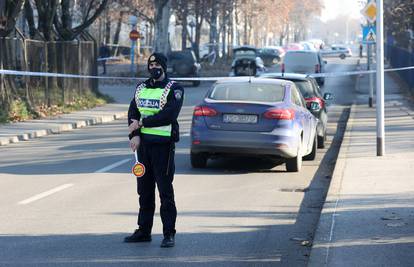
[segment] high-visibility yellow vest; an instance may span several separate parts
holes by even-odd
[[[149,116],[154,115],[160,112],[164,107],[167,102],[167,97],[171,89],[170,89],[174,82],[170,81],[164,88],[146,88],[146,84],[144,83],[137,87],[135,95],[135,100],[142,119]],[[141,127],[141,134],[148,134],[169,137],[171,137],[172,124],[164,126],[156,127]]]

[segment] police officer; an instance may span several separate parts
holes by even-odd
[[[151,77],[137,86],[134,98],[129,105],[128,117],[130,146],[133,151],[138,150],[139,161],[144,164],[146,171],[143,177],[137,178],[137,188],[139,199],[138,229],[132,235],[125,238],[124,242],[150,242],[155,208],[155,186],[157,185],[161,202],[160,213],[163,226],[163,232],[164,238],[160,247],[173,247],[175,243],[175,227],[177,212],[174,198],[173,181],[175,169],[174,160],[175,144],[179,139],[179,129],[177,119],[183,103],[184,90],[180,85],[168,79],[166,72],[167,68],[167,59],[162,53],[153,53],[148,60],[148,70]]]

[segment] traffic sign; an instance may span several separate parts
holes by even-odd
[[[376,27],[374,26],[364,26],[363,29],[363,38],[362,40],[364,44],[371,44],[376,43],[377,37],[376,31]]]
[[[371,1],[367,3],[367,4],[361,12],[361,14],[369,21],[367,22],[373,23],[376,21],[377,7],[375,1]]]
[[[130,34],[129,32],[129,38],[133,41],[135,41],[142,36],[140,34],[137,30],[131,30]]]

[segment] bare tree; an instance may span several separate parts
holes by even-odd
[[[86,3],[86,11],[83,16],[79,25],[73,28],[71,22],[71,18],[73,14],[70,9],[70,4],[71,0],[61,0],[60,5],[60,11],[61,15],[60,20],[58,16],[54,17],[53,20],[55,27],[64,40],[72,40],[78,36],[81,32],[87,28],[98,18],[100,14],[104,11],[107,4],[108,0],[97,0],[81,1],[85,5]],[[36,2],[44,2],[40,0],[36,0]],[[38,9],[39,11],[39,7],[37,4]]]
[[[414,30],[414,0],[386,0],[384,3],[384,13],[388,35],[393,36],[398,45],[404,48],[409,48],[413,41],[411,41]]]

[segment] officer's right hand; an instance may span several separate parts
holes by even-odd
[[[132,122],[129,126],[129,132],[131,133],[139,128],[139,122],[137,120],[133,119],[131,119]]]
[[[134,136],[130,141],[130,149],[131,147],[132,151],[136,152],[134,151],[138,150],[140,143],[140,137],[138,136]]]

